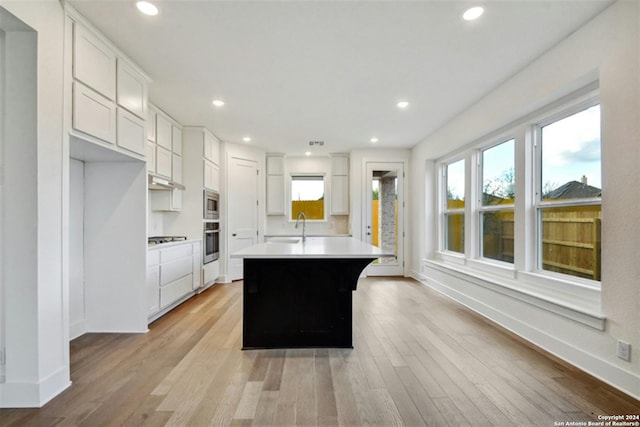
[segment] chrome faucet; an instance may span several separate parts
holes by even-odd
[[[293,227],[297,229],[299,224],[300,219],[301,215],[303,219],[302,240],[304,243],[306,240],[306,231],[305,233],[306,225],[306,215],[303,213],[305,212],[300,211],[297,216],[296,225]]]

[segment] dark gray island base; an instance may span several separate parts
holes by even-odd
[[[243,350],[273,348],[352,348],[352,292],[356,290],[358,278],[362,271],[376,257],[339,259],[331,258],[244,258],[243,327]]]

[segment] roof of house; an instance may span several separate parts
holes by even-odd
[[[570,181],[542,196],[546,199],[566,199],[587,198],[600,197],[602,192],[601,189],[576,181]]]

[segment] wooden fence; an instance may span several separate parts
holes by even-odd
[[[299,212],[304,212],[307,220],[324,220],[324,200],[293,200],[292,203],[292,219],[296,219]]]
[[[583,206],[585,207],[549,208],[543,210],[541,231],[542,235],[542,269],[595,280],[601,280],[601,206]],[[509,262],[514,261],[514,222],[513,211],[499,211],[483,213],[483,242],[482,253],[484,257]],[[447,245],[449,250],[463,252],[464,234],[463,215],[448,215],[449,232]]]

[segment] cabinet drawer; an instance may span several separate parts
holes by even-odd
[[[192,257],[192,244],[188,243],[184,244],[180,244],[167,248],[161,249],[161,262],[163,263],[175,260],[175,259],[185,257]]]
[[[160,288],[160,309],[164,308],[182,297],[192,291],[192,275],[190,274]]]
[[[170,262],[163,262],[160,266],[160,285],[164,286],[174,281],[187,275],[191,275],[192,271],[192,257],[185,258],[180,258]]]
[[[138,117],[121,108],[118,108],[117,123],[117,145],[122,148],[144,156],[146,145],[145,133],[146,133],[144,121]]]
[[[110,143],[115,143],[116,135],[116,104],[88,87],[83,85],[78,82],[74,82],[73,87],[72,125],[74,129]]]

